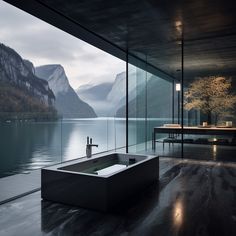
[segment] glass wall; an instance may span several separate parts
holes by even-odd
[[[176,93],[173,88],[174,84],[172,81],[169,81],[155,75],[148,73],[147,88],[147,118],[148,122],[147,127],[148,133],[147,131],[148,139],[148,149],[151,149],[152,145],[153,145],[151,141],[153,137],[154,127],[168,126],[168,124],[172,124],[177,123],[176,109],[177,105],[176,100],[174,100]],[[155,147],[156,147],[155,153],[162,156],[179,156],[178,151],[179,153],[179,143],[176,141],[174,146],[174,139],[178,137],[173,137],[173,140],[171,134],[157,132],[156,137],[156,143]]]
[[[126,142],[125,137],[125,101],[126,93],[125,86],[126,82],[125,62],[86,43],[24,12],[2,1],[0,5],[0,139],[1,146],[0,153],[0,177],[4,177],[18,173],[29,173],[33,170],[49,165],[78,158],[84,157],[86,153],[87,136],[91,137],[93,143],[98,144],[98,148],[93,147],[93,153],[97,153],[112,150],[116,150],[125,146]]]
[[[157,127],[177,122],[177,109],[173,107],[178,105],[175,98],[177,95],[174,90],[175,84],[171,78],[169,81],[151,73],[150,73],[143,69],[143,65],[130,55],[128,60],[133,62],[128,64],[128,138],[129,152],[139,152],[144,151],[153,152],[154,140],[154,127]],[[163,156],[171,156],[180,150],[177,144],[174,146],[169,143],[167,139],[170,138],[168,134],[159,133],[156,135],[155,146],[156,148],[155,153]],[[141,65],[136,67],[132,64]],[[166,141],[166,144],[162,144]]]
[[[136,152],[141,150],[145,150],[145,147],[147,139],[146,134],[146,123],[147,125],[146,116],[146,80],[147,72],[137,67],[130,64],[128,66],[128,143],[129,147],[128,152]]]
[[[166,127],[175,125],[179,128],[176,132],[172,132],[174,128],[169,127],[169,133],[158,130],[156,138],[156,148],[155,153],[161,156],[170,156],[202,160],[235,161],[234,158],[236,150],[235,145],[235,111],[236,105],[235,74],[235,62],[231,62],[227,65],[227,55],[221,57],[216,59],[221,50],[222,46],[218,39],[214,39],[216,43],[209,46],[207,39],[191,40],[187,39],[176,44],[176,73],[172,75],[173,81],[158,75],[158,72],[154,74],[148,73],[143,64],[139,66],[139,62],[131,63],[128,64],[128,89],[129,93],[128,114],[129,120],[128,124],[129,152],[151,151],[152,145],[154,127]],[[134,57],[129,56],[129,61],[135,62]],[[220,64],[220,68],[216,66],[216,62]],[[180,83],[183,78],[183,84]]]
[[[230,59],[226,53],[222,53],[224,49],[229,50],[227,47],[222,45],[222,39],[224,38],[225,42],[231,42],[231,36],[219,37],[214,38],[212,43],[209,44],[209,39],[207,38],[192,40],[188,40],[186,34],[186,39],[184,43],[184,79],[183,83],[184,93],[184,123],[186,127],[195,127],[197,132],[184,135],[184,158],[201,159],[215,161],[235,161],[236,152],[235,141],[235,112],[236,104],[235,69],[236,63]]]

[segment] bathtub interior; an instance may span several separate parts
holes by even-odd
[[[115,172],[126,168],[137,163],[146,159],[147,159],[147,156],[138,155],[126,154],[121,154],[115,153],[96,158],[88,159],[82,162],[58,168],[60,170],[70,171],[84,173],[98,175],[110,174],[111,172]]]

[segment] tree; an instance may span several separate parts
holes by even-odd
[[[208,123],[211,124],[211,116],[214,115],[215,119],[215,124],[217,123],[219,116],[227,116],[231,115],[233,110],[236,103],[236,95],[232,94],[231,91],[232,87],[231,82],[231,78],[226,79],[225,77],[209,76],[211,77],[198,78],[191,83],[187,90],[184,94],[185,98],[184,108],[187,110],[198,109],[207,115]]]

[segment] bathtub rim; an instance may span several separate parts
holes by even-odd
[[[86,157],[60,163],[47,167],[42,168],[41,171],[46,170],[54,171],[56,172],[69,173],[79,175],[90,176],[100,178],[108,178],[121,172],[123,172],[129,169],[146,162],[150,160],[155,158],[159,158],[159,156],[157,155],[153,155],[147,154],[149,155],[132,153],[112,152],[111,152],[106,153],[96,154],[89,158]],[[122,170],[114,171],[113,173],[106,175],[99,175],[82,172],[68,170],[60,169],[61,168],[68,166],[75,165],[84,162],[95,160],[105,156],[114,155],[112,154],[130,155],[146,157],[145,159],[126,167],[126,168]]]

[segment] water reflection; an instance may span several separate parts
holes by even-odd
[[[0,151],[0,177],[37,169],[47,165],[77,158],[85,156],[85,151],[86,137],[88,136],[92,137],[95,143],[99,144],[99,148],[94,149],[93,153],[114,149],[116,147],[120,147],[125,145],[125,119],[103,118],[98,118],[96,119],[69,119],[56,122],[29,122],[7,123],[0,123],[0,142],[1,146]],[[116,127],[116,134],[114,132],[114,127]],[[114,135],[116,135],[116,142],[115,139]]]
[[[0,142],[1,146],[0,151],[0,177],[14,174],[41,168],[47,165],[77,158],[85,156],[86,137],[89,136],[93,138],[93,142],[99,145],[99,147],[93,149],[93,153],[96,153],[116,149],[121,147],[125,147],[126,140],[125,139],[125,118],[103,117],[105,118],[85,119],[65,119],[55,122],[29,122],[7,123],[0,123]],[[143,143],[145,140],[146,133],[144,132],[146,125],[145,120],[141,119],[137,121],[137,119],[131,119],[129,122],[129,145]],[[149,119],[148,124],[149,130],[152,131],[153,127],[161,125],[164,122],[163,119]],[[148,134],[147,140],[151,140],[151,131]],[[142,149],[146,148],[142,145]],[[136,146],[134,151],[137,151]]]
[[[21,122],[23,123],[0,124],[0,141],[1,145],[0,152],[0,177],[6,175],[12,174],[20,172],[24,169],[35,169],[33,164],[38,163],[39,166],[50,160],[50,162],[56,162],[61,155],[60,150],[60,144],[57,137],[60,137],[60,123],[56,122]],[[41,164],[37,161],[40,160]]]

